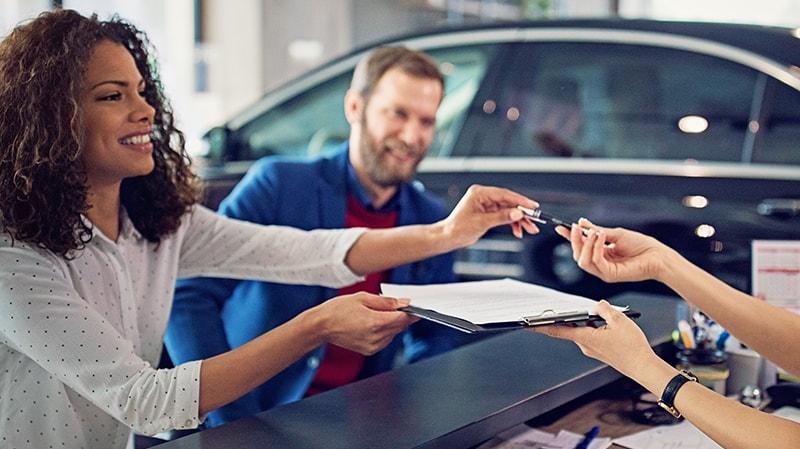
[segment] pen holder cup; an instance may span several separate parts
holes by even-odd
[[[730,373],[728,365],[727,354],[721,350],[711,349],[682,349],[676,354],[677,360],[676,368],[689,370],[697,377],[698,382],[719,393],[724,395],[726,391],[726,382]]]
[[[765,387],[761,378],[763,372],[765,368],[763,360],[758,353],[749,349],[741,348],[732,348],[727,350],[728,362],[730,370],[730,375],[726,383],[727,391],[727,395],[738,394],[747,386],[758,386],[763,390]]]

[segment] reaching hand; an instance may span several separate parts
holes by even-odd
[[[555,229],[557,233],[571,242],[574,259],[581,268],[607,282],[639,281],[658,278],[668,248],[653,238],[640,233],[621,228],[605,228],[595,225],[582,217],[577,225],[573,225],[570,229],[560,226]],[[606,243],[613,243],[613,246],[606,246]]]
[[[588,327],[574,327],[567,325],[553,325],[534,328],[536,331],[553,337],[570,340],[576,343],[584,354],[608,364],[629,377],[636,378],[636,370],[646,365],[650,359],[657,358],[640,328],[629,318],[605,301],[600,301],[594,312],[602,317],[607,322],[606,326],[598,328]]]
[[[329,300],[317,307],[322,316],[322,324],[325,330],[326,341],[365,355],[371,355],[382,349],[391,342],[392,338],[418,319],[396,309],[409,305],[408,301],[361,292],[353,294],[340,296]]]
[[[461,247],[470,245],[476,241],[491,228],[510,223],[514,235],[518,238],[522,238],[523,230],[531,234],[539,233],[539,229],[531,222],[524,218],[523,214],[515,207],[519,205],[531,208],[537,208],[539,204],[524,196],[503,188],[472,185],[467,191],[451,213],[444,221],[446,231]]]

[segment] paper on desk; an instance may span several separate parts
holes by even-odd
[[[660,426],[613,440],[614,444],[630,449],[720,449],[722,448],[688,421],[685,420],[679,424]]]
[[[388,296],[410,299],[413,306],[434,311],[462,319],[478,325],[490,323],[515,322],[526,316],[537,316],[546,311],[557,313],[575,312],[579,313],[592,312],[597,302],[584,297],[568,294],[552,289],[506,278],[497,280],[425,285],[409,285],[381,284],[382,293]]]
[[[583,435],[564,430],[562,430],[557,434],[553,434],[535,429],[522,424],[498,435],[491,440],[479,446],[475,449],[574,449],[577,444],[583,439]],[[611,446],[611,438],[597,437],[589,444],[588,449],[605,449]]]
[[[784,406],[776,410],[771,414],[778,416],[800,423],[800,408],[793,407],[789,406]]]
[[[679,424],[662,426],[657,427],[613,440],[614,444],[630,449],[717,449],[722,448],[689,422],[685,420]],[[783,407],[772,413],[800,423],[800,410],[792,407]]]

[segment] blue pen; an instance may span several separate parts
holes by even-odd
[[[587,449],[596,436],[598,435],[600,430],[598,426],[594,426],[585,434],[583,439],[575,446],[575,449]]]

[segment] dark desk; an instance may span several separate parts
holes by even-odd
[[[617,438],[653,428],[653,426],[636,422],[631,418],[631,413],[634,408],[633,398],[645,390],[629,379],[620,379],[608,385],[554,410],[527,422],[528,426],[554,434],[564,429],[582,435],[597,425],[600,429],[599,437]],[[639,409],[653,405],[641,403]],[[620,449],[620,446],[612,445],[611,449]]]
[[[621,375],[609,367],[583,356],[572,342],[560,341],[527,331],[516,331],[503,334],[445,354],[294,403],[279,407],[221,427],[201,432],[158,446],[165,449],[208,448],[220,449],[259,448],[345,448],[349,449],[412,448],[468,448],[488,439],[500,432],[542,414],[618,379]],[[674,324],[678,300],[644,295],[627,295],[612,302],[628,305],[643,313],[637,321],[654,346],[669,341]]]

